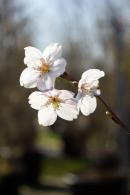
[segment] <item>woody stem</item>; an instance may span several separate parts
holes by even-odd
[[[125,129],[128,134],[130,134],[128,129],[126,125],[124,123],[114,112],[111,108],[109,105],[108,107],[108,105],[103,99],[101,96],[97,96],[97,98],[101,101],[99,102],[103,102],[101,103],[105,106],[106,110],[106,115],[117,124],[123,128],[124,129]]]

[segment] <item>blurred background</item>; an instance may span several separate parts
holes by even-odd
[[[104,99],[127,125],[130,130],[130,123],[130,54],[130,0],[71,0],[67,1],[53,0],[44,1],[40,0],[10,0],[0,0],[0,102],[0,194],[3,195],[9,194],[14,195],[44,195],[95,194],[129,194],[130,176],[130,138],[125,131],[108,119],[105,113],[105,109],[102,104],[98,100],[98,106],[95,112],[88,117],[80,115],[78,119],[72,122],[67,122],[59,118],[53,126],[46,128],[38,125],[37,116],[37,112],[31,108],[28,103],[28,96],[33,90],[20,87],[19,82],[20,75],[25,66],[23,62],[24,54],[24,47],[29,46],[33,46],[43,50],[48,44],[56,42],[60,43],[63,47],[63,55],[67,60],[67,70],[75,79],[79,80],[82,73],[89,68],[98,68],[104,70],[106,74],[104,78],[100,80],[100,86],[102,93]],[[76,92],[67,82],[57,80],[56,85],[58,89],[67,89]]]

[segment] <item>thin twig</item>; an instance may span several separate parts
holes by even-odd
[[[106,109],[106,115],[111,119],[117,124],[127,131],[128,134],[130,134],[130,133],[127,127],[124,123],[113,111],[103,99],[101,96],[97,96],[97,97],[102,103],[105,107]]]

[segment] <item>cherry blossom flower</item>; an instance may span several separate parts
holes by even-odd
[[[78,85],[78,93],[77,97],[78,101],[78,107],[80,111],[81,109],[82,114],[86,116],[94,112],[96,108],[97,104],[96,97],[94,97],[100,95],[101,92],[99,88],[99,80],[102,76],[103,78],[105,74],[104,72],[97,69],[91,69],[86,71],[82,74],[82,75]]]
[[[73,98],[75,94],[67,90],[58,90],[54,89],[52,90],[46,91],[44,92],[36,91],[32,93],[29,97],[29,103],[31,106],[33,108],[37,110],[38,110],[38,118],[39,124],[43,125],[44,126],[48,126],[52,125],[56,121],[57,117],[58,116],[65,120],[72,121],[72,120],[77,118],[79,113],[79,111],[77,107],[77,102],[75,98]]]
[[[25,87],[28,88],[32,88],[36,87],[40,90],[42,91],[46,90],[51,89],[54,87],[54,83],[56,78],[57,77],[64,73],[66,65],[66,61],[65,59],[61,57],[62,52],[62,48],[58,43],[54,43],[45,48],[44,52],[42,53],[39,49],[30,46],[25,48],[25,55],[24,62],[27,66],[27,68],[25,68],[21,74],[20,79],[20,85]]]

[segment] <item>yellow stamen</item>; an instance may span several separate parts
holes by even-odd
[[[40,72],[45,73],[49,72],[50,70],[50,64],[45,62],[44,58],[41,58],[41,66],[39,68]]]
[[[57,96],[50,96],[48,101],[47,104],[48,106],[48,104],[52,104],[52,105],[54,109],[54,110],[59,109],[61,101],[61,99]]]

